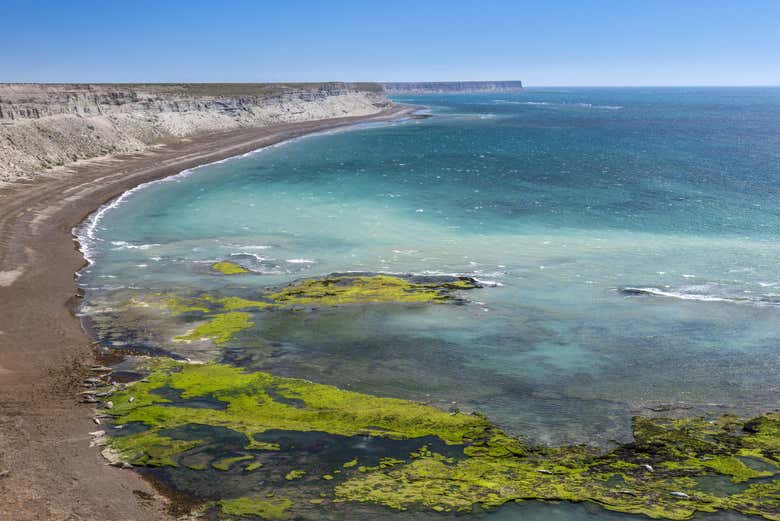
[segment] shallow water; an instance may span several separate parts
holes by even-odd
[[[780,276],[776,267],[780,256],[780,89],[532,89],[517,95],[424,96],[400,100],[429,105],[435,117],[312,136],[135,190],[80,233],[92,262],[78,280],[86,290],[86,321],[104,339],[122,343],[136,323],[133,342],[195,358],[208,357],[368,393],[426,401],[443,407],[479,411],[510,431],[535,442],[608,444],[629,439],[632,415],[756,414],[777,408],[780,385]],[[156,333],[149,319],[122,323],[123,338],[107,338],[108,324],[123,321],[119,314],[101,314],[131,295],[162,291],[244,293],[306,277],[346,271],[469,275],[486,285],[463,295],[470,302],[462,306],[373,306],[255,314],[253,329],[241,333],[225,347],[194,353]],[[539,505],[499,510],[490,519],[626,518],[618,514],[588,514],[582,507]],[[208,266],[223,258],[238,262],[254,272],[233,278],[214,274]]]

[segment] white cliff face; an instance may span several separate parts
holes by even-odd
[[[31,177],[45,170],[81,159],[139,151],[168,139],[242,127],[263,127],[284,122],[311,121],[338,117],[371,115],[390,105],[380,86],[372,84],[311,84],[115,85],[0,84],[0,182],[8,182]]]

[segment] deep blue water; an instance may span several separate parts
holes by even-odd
[[[440,406],[480,411],[515,434],[546,443],[586,442],[601,445],[630,438],[629,417],[663,409],[665,414],[755,414],[777,408],[780,385],[780,243],[780,89],[631,89],[530,89],[521,94],[419,96],[398,101],[427,105],[434,117],[308,137],[135,191],[102,215],[85,242],[94,261],[79,280],[87,289],[86,314],[97,314],[135,292],[206,290],[229,293],[279,284],[306,276],[353,270],[470,275],[490,286],[468,294],[469,305],[325,310],[312,314],[257,314],[255,327],[232,341],[227,351],[160,345],[193,358],[214,358],[370,393],[429,401]],[[208,264],[221,259],[239,260],[256,274],[229,279],[209,273]],[[625,294],[626,287],[642,289],[642,294]]]

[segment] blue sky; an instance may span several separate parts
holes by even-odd
[[[0,81],[47,82],[122,82],[303,81],[379,81],[520,79],[530,86],[557,85],[780,85],[780,0],[534,0],[449,0],[317,1],[295,0],[224,0],[42,1],[0,0]]]

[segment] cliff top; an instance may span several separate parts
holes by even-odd
[[[321,83],[0,83],[0,99],[7,101],[33,101],[22,99],[26,96],[34,97],[42,94],[87,93],[100,93],[114,91],[142,92],[151,95],[175,95],[197,97],[271,96],[290,92],[311,91],[349,90],[381,93],[383,89],[382,84],[374,83],[319,82]]]

